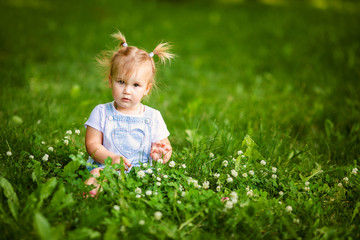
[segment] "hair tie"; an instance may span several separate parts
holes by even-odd
[[[127,43],[126,42],[122,44],[124,48],[125,47],[128,47]]]
[[[154,54],[153,52],[150,52],[149,55],[151,58],[155,55]]]

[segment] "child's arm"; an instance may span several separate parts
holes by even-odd
[[[153,160],[158,160],[162,158],[164,164],[169,161],[170,158],[172,153],[172,150],[170,142],[168,138],[166,138],[158,142],[152,144],[151,153],[152,154],[150,154]]]
[[[124,157],[119,155],[117,155],[109,151],[102,145],[103,137],[103,133],[87,125],[85,140],[86,149],[89,155],[97,162],[104,164],[104,160],[109,157],[112,158],[112,164],[120,164],[121,160],[121,158],[123,158],[126,171],[131,166],[130,162]]]

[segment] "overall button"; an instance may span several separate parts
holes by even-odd
[[[150,119],[148,118],[146,118],[145,121],[146,124],[149,124],[150,123]]]
[[[113,116],[109,116],[108,118],[109,120],[113,120]]]

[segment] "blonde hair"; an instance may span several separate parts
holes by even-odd
[[[135,74],[140,67],[144,67],[149,68],[149,75],[148,84],[153,87],[156,86],[155,81],[156,66],[153,57],[148,53],[144,50],[133,46],[128,46],[126,40],[125,36],[119,31],[111,35],[116,39],[119,40],[119,44],[118,48],[113,51],[108,51],[104,52],[102,57],[96,59],[99,63],[99,64],[106,68],[106,77],[111,76],[111,77],[115,74],[120,73],[122,78],[129,78]],[[175,55],[169,52],[171,46],[167,43],[159,43],[152,52],[153,54],[158,56],[161,63],[165,63],[166,61],[170,61]]]

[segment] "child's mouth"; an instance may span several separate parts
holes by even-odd
[[[121,100],[125,102],[129,102],[131,100],[128,98],[122,98]]]

